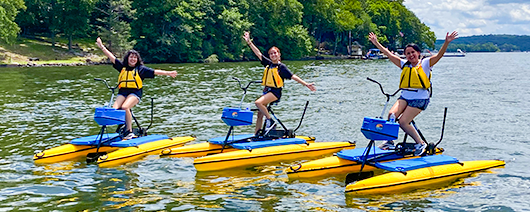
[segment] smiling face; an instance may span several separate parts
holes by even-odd
[[[277,47],[273,47],[268,51],[269,55],[270,58],[273,63],[278,63],[281,59],[281,54],[278,48]]]
[[[128,58],[128,65],[131,67],[135,67],[138,61],[138,55],[133,53],[131,53]]]
[[[418,63],[419,59],[420,59],[421,53],[419,49],[419,47],[411,45],[407,45],[407,46],[405,49],[404,53],[406,57],[406,58],[410,63],[414,65]]]

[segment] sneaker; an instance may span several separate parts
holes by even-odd
[[[394,142],[390,140],[388,140],[382,143],[382,144],[378,146],[380,149],[387,150],[395,149]]]
[[[265,124],[265,133],[263,134],[268,134],[269,131],[273,129],[275,129],[276,125],[275,121],[272,119],[266,119]]]
[[[265,124],[265,129],[275,129],[276,127],[276,123],[272,118],[270,119],[266,119]]]
[[[123,138],[123,140],[129,140],[137,137],[134,133],[130,132],[128,135]]]
[[[414,156],[418,156],[424,154],[422,153],[426,153],[425,152],[427,145],[425,142],[422,144],[417,144],[415,145],[415,149]]]

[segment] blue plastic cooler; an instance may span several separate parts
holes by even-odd
[[[367,139],[374,140],[395,140],[398,138],[399,128],[399,123],[391,121],[388,121],[384,119],[369,117],[364,117],[363,123],[361,131]]]
[[[118,110],[113,108],[105,107],[99,107],[95,109],[94,119],[98,124],[102,126],[115,125],[124,124],[125,122],[125,110]]]
[[[223,109],[222,117],[221,117],[224,122],[229,126],[237,126],[252,125],[253,113],[253,112],[249,110],[245,110],[238,108],[231,108],[227,107]]]

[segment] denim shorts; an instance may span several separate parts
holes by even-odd
[[[427,107],[430,101],[429,99],[418,99],[408,100],[400,96],[398,99],[401,99],[406,101],[407,102],[407,106],[418,108],[422,110],[425,110]]]
[[[140,104],[141,101],[142,93],[142,89],[119,89],[118,94],[119,95],[123,96],[127,98],[130,95],[135,96],[138,100]]]

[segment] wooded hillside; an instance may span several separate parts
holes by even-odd
[[[111,51],[118,55],[133,48],[139,51],[146,62],[200,62],[210,57],[217,58],[221,61],[236,61],[256,58],[243,41],[241,37],[244,31],[250,31],[255,44],[263,51],[273,46],[280,47],[284,59],[297,59],[317,54],[346,55],[351,54],[351,45],[356,42],[366,48],[373,47],[367,38],[368,33],[372,31],[378,35],[381,43],[391,49],[398,49],[404,44],[413,42],[428,47],[434,47],[435,39],[434,33],[403,5],[403,0],[22,0],[14,1],[1,1],[0,6],[11,8],[10,13],[0,13],[0,27],[8,23],[13,26],[10,31],[0,30],[0,40],[11,43],[18,32],[26,37],[47,37],[53,46],[58,38],[68,39],[68,48],[72,50],[73,40],[101,37]]]
[[[523,51],[530,51],[530,36],[512,35],[476,35],[478,36],[461,37],[457,39],[450,44],[448,48],[449,51],[456,51],[456,49],[460,49],[466,52],[496,52],[500,51],[504,52]],[[443,40],[436,40],[436,48],[439,49],[443,43]]]

